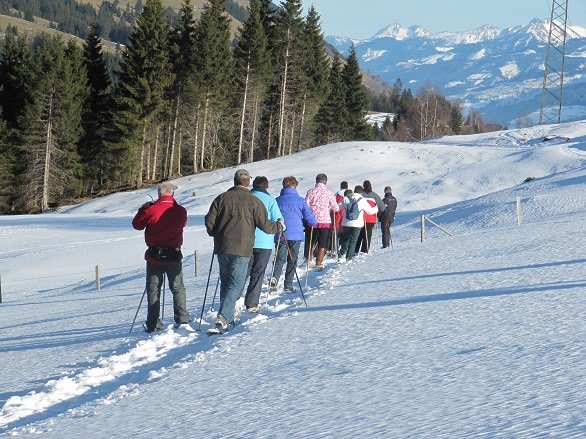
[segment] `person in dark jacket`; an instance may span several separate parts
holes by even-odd
[[[160,293],[164,277],[166,274],[173,295],[174,317],[176,326],[189,323],[189,316],[186,304],[186,290],[183,282],[181,246],[183,242],[183,230],[187,223],[187,210],[178,204],[173,196],[175,186],[169,181],[161,183],[158,187],[158,198],[156,202],[147,202],[139,209],[132,222],[133,227],[138,230],[145,230],[145,240],[148,248],[145,254],[146,265],[146,286],[148,305],[147,318],[145,324],[145,329],[148,333],[162,329],[162,322],[159,318],[160,310]]]
[[[295,292],[294,283],[294,279],[300,246],[301,243],[304,239],[304,224],[311,228],[317,224],[317,220],[313,212],[304,199],[297,193],[298,180],[293,176],[284,177],[282,184],[283,188],[276,200],[283,215],[286,228],[286,232],[281,237],[277,236],[275,239],[277,252],[273,276],[270,280],[270,288],[275,291],[284,265],[287,264],[285,273],[284,288],[285,292]]]
[[[267,233],[274,234],[283,228],[284,222],[273,222],[268,219],[267,210],[262,202],[248,191],[247,187],[250,183],[250,173],[244,169],[238,169],[234,177],[234,186],[214,199],[205,218],[205,225],[208,234],[214,238],[214,252],[217,256],[220,269],[220,306],[215,324],[216,329],[222,332],[226,331],[229,324],[233,322],[235,305],[243,289],[246,277],[249,260],[252,255],[256,227]]]
[[[397,206],[397,199],[393,196],[391,187],[387,186],[384,190],[385,192],[383,202],[385,206],[385,210],[381,213],[380,218],[381,227],[382,231],[382,240],[383,248],[389,247],[391,237],[390,226],[394,222],[395,214]]]

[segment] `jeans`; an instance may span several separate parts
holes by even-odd
[[[146,325],[149,330],[162,327],[162,323],[159,319],[160,307],[160,295],[164,277],[166,274],[169,284],[169,288],[173,295],[174,320],[178,324],[190,322],[186,304],[186,290],[183,282],[182,265],[182,261],[172,265],[154,265],[147,262],[146,273],[147,273],[146,282],[148,306]]]
[[[255,307],[259,306],[259,302],[264,275],[273,249],[267,249],[253,248],[253,257],[249,260],[247,272],[250,278],[245,298],[245,307]]]
[[[249,261],[250,257],[237,256],[233,255],[220,254],[217,255],[220,271],[220,307],[218,313],[229,323],[233,322],[236,302],[240,296],[245,284]]]
[[[273,276],[278,282],[285,262],[287,263],[285,275],[284,286],[286,288],[291,288],[293,287],[295,272],[297,265],[298,257],[301,241],[286,241],[282,240],[279,244],[276,259]],[[289,247],[290,251],[290,256],[287,247]]]

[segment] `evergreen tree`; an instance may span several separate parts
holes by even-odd
[[[463,122],[463,116],[460,109],[459,105],[455,103],[451,105],[449,125],[453,133],[457,135],[461,134]]]
[[[129,41],[122,54],[118,79],[114,94],[117,112],[114,119],[114,123],[120,146],[125,154],[124,159],[119,161],[121,166],[118,170],[120,180],[130,182],[137,187],[141,186],[144,179],[150,180],[155,176],[151,174],[150,160],[156,160],[158,156],[158,143],[160,132],[159,117],[165,108],[167,93],[174,80],[169,55],[169,36],[170,26],[160,0],[146,0],[142,14],[137,18],[137,23],[129,37]]]
[[[27,90],[32,86],[33,79],[31,74],[32,64],[32,52],[30,44],[25,36],[19,36],[15,28],[7,29],[0,61],[0,107],[7,123],[8,128],[18,128],[18,119],[22,115],[23,109],[26,103]]]
[[[316,140],[320,145],[343,140],[345,135],[345,124],[347,119],[345,102],[346,94],[343,79],[343,68],[341,60],[338,54],[336,53],[332,62],[329,78],[330,90],[326,98],[322,104],[316,118]]]
[[[226,148],[233,140],[228,138],[226,130],[221,127],[225,124],[225,119],[233,97],[234,81],[233,83],[234,67],[231,45],[230,28],[229,20],[226,16],[222,0],[209,0],[202,14],[196,30],[196,46],[195,50],[197,63],[198,87],[200,91],[197,142],[199,146],[194,154],[194,162],[199,149],[200,169],[204,169],[206,156],[208,160],[208,168],[212,168],[221,163],[228,164],[234,151]]]
[[[345,91],[346,121],[346,140],[366,140],[369,134],[369,130],[365,120],[366,108],[366,97],[362,83],[362,75],[360,71],[357,55],[354,45],[352,45],[346,64],[343,71],[343,80]]]
[[[304,24],[301,14],[302,9],[301,0],[286,0],[279,9],[276,16],[274,56],[275,60],[278,97],[278,105],[271,109],[275,121],[276,155],[282,155],[291,151],[299,128],[303,104],[303,92],[306,81],[304,66],[304,47],[303,32]]]
[[[77,177],[79,173],[79,161],[76,150],[81,133],[81,104],[84,98],[84,83],[79,79],[85,77],[80,53],[76,53],[72,46],[66,53],[61,39],[42,35],[35,53],[34,87],[28,91],[27,104],[20,119],[22,142],[27,159],[22,179],[24,189],[20,194],[19,202],[25,211],[46,211],[53,203],[58,204],[64,197],[77,195]]]
[[[255,147],[258,140],[258,133],[260,125],[260,113],[268,88],[271,77],[271,59],[268,47],[268,42],[264,27],[261,20],[259,0],[250,0],[249,15],[240,33],[238,44],[234,50],[235,68],[235,76],[237,81],[238,95],[238,104],[240,116],[239,145],[237,159],[237,165],[243,161],[243,155],[246,155],[248,162],[253,162]]]
[[[328,79],[329,73],[329,64],[327,55],[325,49],[325,43],[320,24],[320,18],[315,8],[312,5],[309,10],[305,21],[303,30],[304,50],[303,57],[304,67],[304,77],[305,81],[303,89],[303,99],[298,150],[302,146],[302,142],[306,146],[311,145],[313,141],[312,136],[314,129],[313,122],[316,114],[323,101],[324,97],[328,95],[329,89]],[[310,129],[306,129],[308,125]]]
[[[11,200],[14,194],[12,191],[14,181],[13,164],[14,158],[11,153],[12,152],[8,145],[8,125],[4,119],[0,108],[0,212],[9,212],[11,209]]]
[[[109,155],[106,140],[106,131],[111,125],[111,109],[113,104],[110,93],[111,83],[102,50],[102,44],[97,24],[93,24],[84,44],[83,57],[87,73],[89,92],[84,107],[83,118],[84,136],[79,145],[79,152],[84,169],[84,193],[92,193],[106,186],[108,169],[112,166],[114,158]]]
[[[196,26],[193,7],[190,0],[184,0],[180,12],[178,23],[171,36],[171,47],[173,67],[175,79],[171,92],[171,99],[173,103],[173,111],[171,115],[172,131],[169,140],[169,150],[166,176],[171,177],[181,174],[181,161],[182,129],[184,125],[188,126],[196,105],[197,96],[195,47],[196,43]]]

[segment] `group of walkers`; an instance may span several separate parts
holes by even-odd
[[[390,227],[394,220],[397,201],[389,186],[385,187],[384,199],[374,192],[369,180],[349,190],[347,181],[340,184],[340,191],[335,194],[327,189],[327,175],[318,173],[315,186],[309,190],[304,198],[297,193],[298,180],[293,176],[284,177],[280,194],[275,198],[268,193],[269,183],[267,177],[259,176],[252,181],[252,190],[248,191],[251,181],[250,172],[241,168],[234,174],[234,186],[214,199],[205,218],[206,231],[214,239],[214,253],[217,257],[220,275],[220,303],[214,327],[219,332],[225,332],[234,320],[235,306],[249,279],[244,301],[247,312],[258,312],[262,283],[274,249],[275,255],[268,286],[275,292],[284,268],[285,272],[283,287],[285,292],[296,292],[294,284],[300,248],[303,241],[305,262],[321,270],[328,252],[340,259],[352,259],[357,252],[369,252],[374,227],[380,221],[382,233],[382,248],[388,247],[391,239]],[[147,271],[146,292],[148,300],[147,319],[144,326],[147,333],[161,329],[162,323],[159,317],[160,293],[165,274],[169,280],[169,287],[173,294],[174,318],[176,326],[188,325],[189,317],[186,307],[186,297],[182,274],[182,234],[187,222],[187,211],[174,200],[173,193],[175,188],[171,182],[164,182],[158,186],[159,198],[155,202],[147,203],[140,208],[133,221],[133,228],[145,231]]]

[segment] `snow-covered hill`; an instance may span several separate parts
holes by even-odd
[[[143,236],[129,226],[136,209],[155,193],[155,188],[111,195],[45,215],[0,217],[0,270],[3,302],[0,306],[0,437],[88,438],[181,436],[247,438],[417,437],[484,438],[583,437],[586,433],[586,328],[586,269],[586,121],[472,136],[449,137],[425,143],[348,143],[328,145],[291,156],[247,165],[252,175],[267,175],[271,194],[277,195],[282,177],[292,174],[300,179],[300,194],[312,187],[316,173],[326,172],[333,190],[342,179],[356,185],[369,178],[377,192],[390,183],[399,202],[392,249],[378,250],[341,265],[329,258],[324,272],[298,270],[308,307],[299,295],[263,295],[260,315],[240,314],[238,326],[218,338],[172,328],[171,299],[167,290],[164,332],[154,335],[129,330],[144,288]],[[214,197],[231,186],[233,168],[178,179],[176,197],[189,211],[189,224],[185,231],[184,264],[189,308],[197,328],[211,259],[211,241],[203,227],[203,217]],[[426,214],[455,236],[428,225],[426,242],[420,243],[419,215]],[[214,263],[202,327],[207,328],[215,314],[209,308],[218,274]],[[523,207],[523,224],[517,226],[514,207],[519,196]],[[95,290],[95,265],[100,267],[101,290]],[[138,327],[146,314],[144,303],[138,318]]]
[[[406,27],[396,24],[386,27],[367,40],[359,41],[337,36],[329,36],[325,39],[344,54],[354,42],[363,69],[391,84],[398,78],[408,87],[415,91],[424,86],[435,85],[449,98],[461,100],[467,108],[477,109],[488,119],[513,128],[517,120],[526,116],[538,121],[543,72],[549,28],[549,22],[535,19],[527,25],[501,29],[491,26],[484,26],[468,32],[442,32],[432,35],[419,26]],[[584,101],[586,94],[586,28],[571,25],[568,30],[565,69],[565,82],[563,120],[578,120],[586,116]]]

